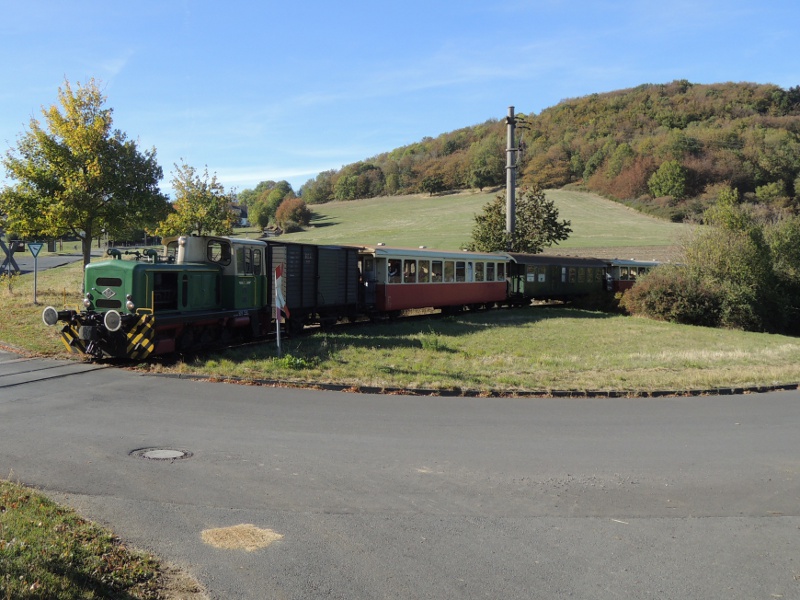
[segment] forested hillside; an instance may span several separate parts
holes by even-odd
[[[519,130],[522,149],[519,182],[555,189],[571,183],[674,220],[701,213],[716,197],[718,188],[733,186],[743,199],[776,209],[800,207],[800,85],[786,90],[773,85],[738,83],[705,85],[679,81],[661,85],[649,84],[630,89],[566,100],[537,114],[524,117],[527,124]],[[505,122],[489,122],[447,133],[332,171],[323,172],[303,186],[302,195],[306,202],[313,203],[378,196],[502,185],[505,181]]]

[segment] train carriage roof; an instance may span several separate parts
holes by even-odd
[[[621,259],[615,258],[608,261],[611,265],[616,266],[625,266],[648,267],[655,267],[663,264],[657,261],[644,261],[632,259]]]
[[[450,250],[442,250],[430,249],[425,247],[413,248],[406,248],[375,245],[377,246],[366,246],[362,248],[362,254],[370,254],[376,257],[389,258],[409,258],[459,260],[473,260],[506,261],[509,259],[509,255],[505,253],[493,253]]]
[[[534,254],[509,253],[508,256],[515,262],[519,264],[544,266],[553,265],[564,267],[580,267],[603,268],[608,267],[608,262],[597,258],[577,257],[550,255]]]

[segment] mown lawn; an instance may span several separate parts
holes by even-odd
[[[336,243],[370,245],[378,242],[405,247],[425,246],[450,250],[462,248],[470,239],[475,215],[481,212],[483,206],[495,197],[495,193],[464,192],[455,194],[431,197],[424,195],[369,199],[346,202],[335,202],[311,207],[316,217],[307,231],[283,236],[282,239],[314,243]],[[558,248],[581,248],[658,246],[669,246],[677,244],[691,226],[672,223],[650,217],[590,193],[566,190],[548,190],[546,195],[554,201],[561,218],[571,221],[573,233],[569,239],[561,243]]]

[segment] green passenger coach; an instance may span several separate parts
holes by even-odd
[[[594,258],[568,257],[509,253],[510,260],[508,269],[509,279],[509,297],[522,301],[539,300],[566,300],[595,293],[604,289],[608,262]]]

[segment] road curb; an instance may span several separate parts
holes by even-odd
[[[740,395],[796,390],[800,388],[800,383],[770,385],[683,390],[661,390],[647,391],[613,390],[522,390],[510,391],[469,389],[465,388],[437,389],[364,386],[310,382],[293,382],[270,379],[258,379],[178,373],[147,373],[151,375],[169,378],[265,387],[323,390],[347,393],[439,397],[504,398],[652,398]]]

